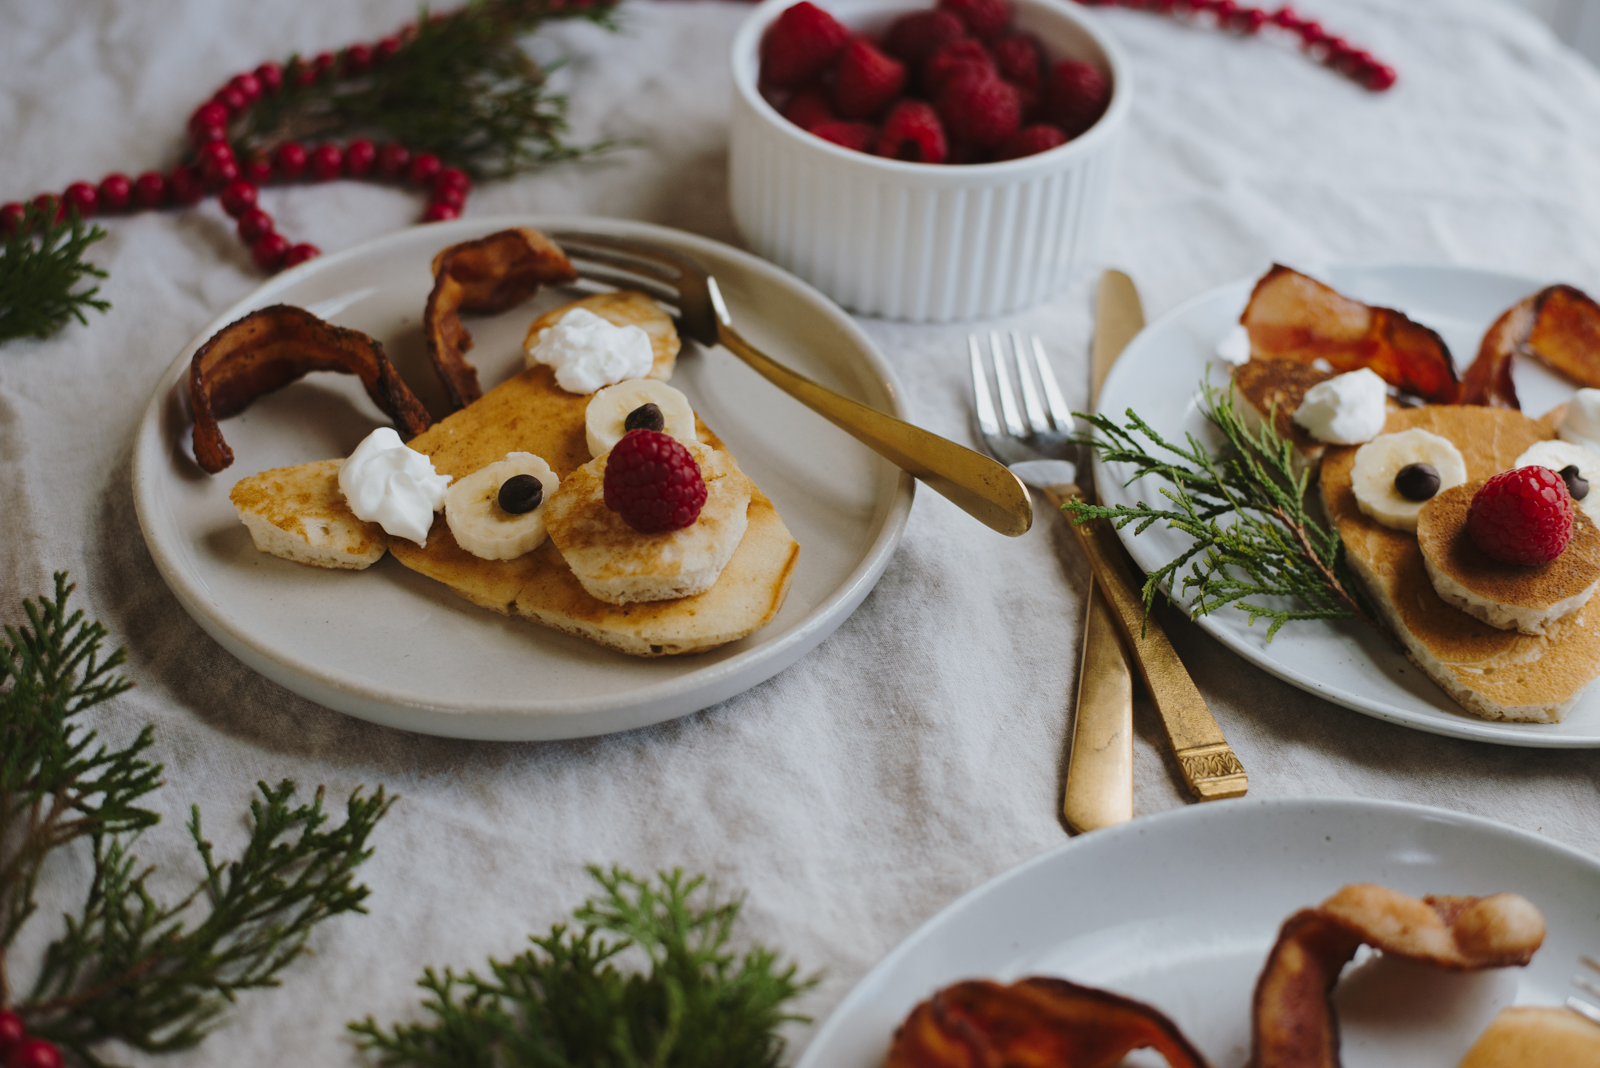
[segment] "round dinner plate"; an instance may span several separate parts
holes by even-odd
[[[1245,613],[1229,607],[1196,620],[1201,627],[1238,654],[1277,677],[1332,702],[1386,720],[1437,734],[1518,746],[1583,748],[1600,746],[1600,686],[1588,689],[1559,725],[1489,721],[1467,712],[1371,629],[1355,621],[1290,621],[1267,643],[1265,620],[1250,628]],[[1216,354],[1217,343],[1236,325],[1256,280],[1250,278],[1202,294],[1153,323],[1129,344],[1104,384],[1097,411],[1121,423],[1130,407],[1168,440],[1182,441],[1186,432],[1214,445],[1221,437],[1199,411],[1198,394],[1202,379],[1225,384],[1228,370]],[[1548,283],[1469,268],[1408,266],[1345,267],[1308,272],[1352,298],[1398,309],[1441,334],[1462,371],[1476,355],[1484,330],[1509,306]],[[1536,416],[1569,399],[1575,387],[1529,360],[1516,360],[1514,375],[1524,411]],[[1156,525],[1136,536],[1131,525],[1118,532],[1135,560],[1147,573],[1176,557],[1189,544],[1187,536]],[[1131,504],[1151,491],[1140,482],[1124,488],[1125,475],[1096,462],[1095,483],[1105,504]]]
[[[661,244],[688,254],[714,274],[743,335],[779,361],[866,404],[901,416],[900,391],[885,360],[862,330],[826,297],[772,265],[715,241],[666,228],[621,220],[515,216],[414,227],[285,272],[218,317],[177,355],[156,389],[136,437],[132,479],[141,529],[158,569],[184,607],[224,648],[261,674],[320,704],[374,722],[440,736],[521,740],[584,737],[648,725],[710,706],[771,677],[812,649],[852,612],[876,583],[900,539],[913,497],[913,480],[760,378],[720,347],[704,349],[686,340],[672,380],[778,509],[802,549],[787,600],[775,620],[749,637],[704,654],[643,660],[480,608],[388,557],[363,572],[311,568],[258,552],[227,498],[239,478],[270,468],[347,455],[374,428],[389,423],[351,375],[316,373],[262,398],[221,425],[237,461],[216,477],[203,473],[193,459],[186,379],[193,352],[220,327],[255,309],[279,303],[303,306],[329,321],[374,335],[424,403],[440,415],[442,393],[426,353],[419,320],[432,283],[431,258],[447,246],[513,226],[598,232]],[[487,388],[521,370],[524,331],[538,313],[582,294],[557,288],[499,316],[468,319],[476,343],[470,354]]]
[[[1234,800],[1186,807],[1083,835],[994,879],[943,909],[876,965],[835,1010],[805,1050],[797,1068],[880,1068],[896,1027],[917,1003],[957,980],[982,977],[1007,982],[1032,975],[1056,976],[1137,998],[1168,1014],[1216,1068],[1240,1068],[1248,1061],[1251,991],[1283,920],[1353,882],[1379,883],[1409,894],[1484,895],[1505,891],[1521,893],[1542,911],[1548,928],[1544,944],[1529,967],[1458,975],[1400,959],[1357,959],[1336,993],[1344,1068],[1453,1068],[1493,1015],[1508,1004],[1562,1005],[1579,956],[1596,949],[1595,901],[1600,901],[1600,861],[1532,834],[1474,817],[1424,806],[1356,799],[1278,798]],[[1163,1065],[1149,1051],[1128,1057],[1128,1064]]]

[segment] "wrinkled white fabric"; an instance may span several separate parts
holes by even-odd
[[[812,654],[768,683],[695,716],[621,736],[551,744],[472,744],[384,730],[310,704],[240,665],[190,621],[160,579],[138,531],[129,483],[130,441],[159,374],[191,336],[262,281],[214,200],[200,207],[114,218],[95,253],[113,309],[50,340],[0,346],[0,618],[66,567],[80,584],[78,602],[128,645],[137,689],[89,717],[114,741],[152,722],[168,785],[154,799],[167,819],[138,848],[177,884],[197,867],[182,839],[188,804],[199,803],[221,856],[238,846],[252,782],[290,777],[339,799],[357,784],[384,784],[403,798],[372,840],[370,915],[330,923],[277,990],[245,993],[228,1023],[197,1052],[158,1060],[172,1066],[354,1063],[346,1020],[412,1018],[423,966],[478,967],[564,916],[590,889],[584,863],[618,863],[640,871],[682,865],[749,894],[740,937],[773,944],[825,979],[799,1007],[820,1019],[885,952],[958,894],[1066,839],[1056,813],[1086,574],[1064,526],[1047,518],[1017,542],[988,533],[934,493],[920,492],[902,547],[862,608]],[[1560,279],[1600,293],[1600,76],[1523,11],[1488,0],[1306,0],[1301,8],[1399,68],[1395,91],[1369,95],[1275,42],[1239,39],[1134,11],[1097,12],[1128,51],[1138,88],[1103,259],[1132,273],[1152,319],[1206,289],[1284,263],[1445,262]],[[0,201],[175,162],[185,118],[217,84],[262,60],[375,40],[416,14],[415,0],[258,4],[235,0],[89,0],[6,5],[0,23]],[[629,2],[617,36],[585,25],[558,29],[538,47],[573,55],[563,73],[577,138],[629,142],[607,158],[476,189],[467,216],[519,211],[627,216],[735,240],[726,201],[727,46],[746,9],[727,3]],[[1188,623],[1170,632],[1263,797],[1315,793],[1402,799],[1483,814],[1595,853],[1599,772],[1593,753],[1514,749],[1434,738],[1324,703],[1245,664]],[[338,182],[264,191],[262,201],[285,234],[335,252],[415,221],[421,199],[397,188]],[[898,371],[915,420],[970,441],[963,328],[864,322]],[[993,325],[1043,334],[1076,406],[1084,403],[1092,273],[1045,306]],[[12,958],[13,976],[26,982],[41,942],[85,887],[87,859],[78,853],[46,867],[41,909]],[[1184,803],[1151,710],[1140,703],[1136,755],[1140,814]],[[797,1053],[814,1027],[794,1027]]]

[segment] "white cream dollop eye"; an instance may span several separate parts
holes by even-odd
[[[384,427],[373,431],[341,465],[338,478],[339,487],[357,518],[367,522],[376,522],[390,535],[407,539],[425,547],[434,512],[442,507],[450,476],[438,474],[427,456],[406,446],[392,428]]]
[[[1381,433],[1387,419],[1387,387],[1383,379],[1370,369],[1363,368],[1322,382],[1308,390],[1293,417],[1294,422],[1320,441],[1332,444],[1351,445],[1367,442]]]
[[[587,394],[616,383],[649,375],[654,363],[654,351],[648,334],[637,325],[617,326],[585,308],[573,308],[552,326],[540,330],[534,343],[526,349],[526,365],[545,364],[554,368],[557,385],[570,393]]]

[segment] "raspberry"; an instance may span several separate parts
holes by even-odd
[[[943,88],[946,82],[957,74],[970,70],[995,70],[993,56],[979,41],[964,39],[933,53],[924,65],[921,76],[924,92],[930,97],[935,97]]]
[[[1475,493],[1468,512],[1468,529],[1473,542],[1489,556],[1507,563],[1534,566],[1556,559],[1566,548],[1573,531],[1573,503],[1566,484],[1558,473],[1546,467],[1532,466],[1505,471],[1488,479]]]
[[[1000,36],[1008,26],[1010,14],[1006,0],[939,0],[937,7],[956,15],[973,35],[985,40],[991,40]]]
[[[804,129],[809,129],[823,122],[834,121],[837,117],[834,113],[826,95],[821,89],[813,87],[798,91],[782,110],[783,115],[794,124]]]
[[[992,71],[965,71],[948,81],[937,99],[937,111],[951,139],[982,149],[998,147],[1017,132],[1021,124],[1021,102],[1017,90]]]
[[[1040,124],[1025,126],[1000,146],[993,157],[997,161],[1018,158],[1043,152],[1065,143],[1068,139],[1061,130],[1048,124]]]
[[[1043,76],[1042,50],[1036,39],[1027,34],[1017,34],[1003,38],[993,44],[992,51],[997,69],[1003,77],[1022,90],[1037,94],[1042,90]]]
[[[1045,93],[1045,117],[1064,131],[1069,139],[1079,136],[1093,125],[1105,110],[1109,101],[1110,91],[1104,77],[1098,69],[1089,64],[1070,60],[1060,62],[1052,69]]]
[[[761,45],[761,81],[779,87],[799,87],[821,73],[850,38],[849,31],[832,16],[806,0],[784,10],[767,31]]]
[[[905,64],[886,55],[864,37],[856,37],[845,46],[834,67],[834,104],[839,115],[848,119],[871,119],[885,109],[902,91],[908,78]]]
[[[647,534],[662,533],[683,528],[695,522],[706,500],[707,490],[699,468],[687,447],[665,433],[644,429],[627,432],[609,454],[604,475],[604,503],[635,530]]]
[[[827,141],[855,151],[868,152],[877,134],[876,128],[869,123],[838,121],[826,121],[809,128],[809,132]]]
[[[947,155],[947,144],[943,128],[934,107],[920,100],[906,99],[895,104],[885,119],[874,150],[877,155],[905,161],[937,164],[943,162]]]
[[[965,24],[951,12],[943,10],[917,11],[903,16],[890,25],[882,46],[885,52],[909,64],[919,64],[940,49],[967,36]]]

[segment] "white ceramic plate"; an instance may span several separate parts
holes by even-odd
[[[1200,618],[1199,625],[1234,651],[1275,676],[1330,701],[1376,717],[1442,735],[1533,747],[1600,747],[1600,688],[1590,688],[1559,725],[1486,721],[1467,712],[1371,630],[1356,622],[1303,621],[1286,624],[1268,644],[1265,620],[1250,628],[1243,613],[1230,608]],[[1158,320],[1130,343],[1104,384],[1098,410],[1122,423],[1129,407],[1170,440],[1181,441],[1185,431],[1214,444],[1221,438],[1202,416],[1197,405],[1198,384],[1210,371],[1212,382],[1226,382],[1226,368],[1215,355],[1215,346],[1237,322],[1255,281],[1251,278],[1202,294]],[[1331,268],[1310,273],[1353,298],[1398,309],[1441,333],[1461,370],[1475,357],[1483,332],[1504,309],[1548,283],[1465,268],[1387,266]],[[1535,417],[1572,396],[1573,385],[1527,360],[1518,360],[1514,372],[1522,409]],[[1156,526],[1137,536],[1129,526],[1120,535],[1139,566],[1149,572],[1177,556],[1188,542],[1185,536]],[[1096,465],[1096,484],[1106,502],[1129,504],[1150,491],[1141,483],[1122,488],[1125,477]]]
[[[1299,798],[1228,801],[1184,808],[1083,835],[987,883],[942,910],[881,961],[842,1002],[809,1044],[797,1068],[879,1068],[896,1026],[913,1007],[939,988],[968,977],[1010,981],[1030,975],[1058,976],[1144,1000],[1170,1016],[1217,1068],[1240,1068],[1248,1058],[1251,990],[1283,919],[1351,882],[1376,882],[1414,895],[1519,892],[1542,910],[1549,931],[1530,967],[1460,976],[1397,960],[1359,962],[1345,975],[1337,995],[1345,1068],[1453,1068],[1489,1019],[1505,1004],[1562,1004],[1580,953],[1593,953],[1600,940],[1594,905],[1600,898],[1600,862],[1568,847],[1482,819],[1428,807],[1368,800]],[[1162,1065],[1159,1055],[1131,1055],[1128,1064]]]
[[[772,500],[802,548],[787,601],[774,621],[748,638],[702,655],[643,660],[481,609],[387,557],[363,573],[300,566],[256,551],[227,498],[238,479],[264,469],[348,454],[372,428],[388,423],[351,375],[317,373],[261,399],[222,425],[237,461],[217,477],[204,474],[192,459],[186,377],[192,354],[215,330],[254,309],[277,303],[295,304],[379,338],[406,380],[437,415],[440,392],[418,325],[431,282],[430,259],[441,248],[511,226],[597,231],[672,246],[714,272],[743,334],[775,358],[867,404],[900,415],[899,390],[883,357],[850,318],[819,293],[764,261],[708,239],[641,223],[585,218],[507,217],[463,220],[406,230],[284,273],[217,318],[177,356],[156,389],[137,436],[133,475],[139,521],[156,565],[184,607],[219,643],[254,669],[317,703],[375,722],[436,735],[488,739],[552,739],[595,735],[656,723],[722,701],[782,671],[833,631],[872,589],[899,541],[912,499],[912,479],[763,381],[720,347],[703,351],[687,341],[672,380]],[[534,315],[577,294],[547,291],[503,316],[468,320],[476,342],[470,356],[488,388],[522,368],[522,338]]]

